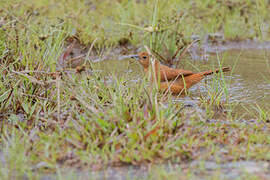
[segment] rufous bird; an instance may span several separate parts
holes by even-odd
[[[157,60],[155,59],[153,66],[152,66],[150,58],[150,55],[146,52],[142,52],[137,55],[131,56],[131,58],[138,60],[144,69],[144,73],[148,73],[151,68],[151,66],[153,67],[155,74],[156,78],[160,83],[160,90],[164,92],[168,92],[169,91],[173,94],[178,95],[176,94],[181,94],[184,90],[189,88],[202,80],[205,76],[210,75],[214,73],[218,73],[221,69],[217,69],[213,71],[211,70],[200,72],[193,72],[188,70],[178,69],[171,68],[167,66],[162,64]],[[223,67],[221,70],[225,72],[231,71],[229,67]],[[152,76],[151,78],[152,82],[154,80]]]

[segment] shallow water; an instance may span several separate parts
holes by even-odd
[[[196,43],[189,51],[189,56],[187,53],[184,59],[180,63],[179,68],[191,70],[197,72],[205,70],[212,69],[219,67],[219,62],[224,66],[228,66],[234,69],[231,73],[225,73],[226,85],[228,89],[229,98],[224,96],[222,100],[227,100],[232,103],[240,103],[243,105],[251,105],[256,107],[257,103],[260,107],[270,109],[270,42],[259,42],[248,40],[245,41],[237,42],[222,42],[215,44],[213,44],[207,41],[203,42],[200,47]],[[137,82],[142,79],[143,73],[140,65],[128,55],[120,56],[117,48],[112,53],[102,58],[89,58],[89,61],[92,61],[93,69],[97,70],[101,70],[103,75],[110,75],[107,79],[110,83],[112,71],[116,76],[116,78],[124,78],[131,82],[133,81]],[[213,76],[209,76],[188,91],[191,93],[189,97],[175,99],[175,101],[193,102],[196,103],[196,98],[201,95],[206,96],[209,91],[213,90],[213,84],[214,80]],[[86,52],[82,52],[82,47],[76,47],[72,53],[74,57],[85,55]]]
[[[264,108],[270,108],[270,49],[263,50],[265,49],[250,50],[246,49],[242,50],[236,49],[213,53],[214,51],[208,52],[209,57],[207,61],[203,60],[193,60],[189,58],[183,59],[178,68],[188,69],[197,72],[205,70],[218,68],[220,63],[223,66],[228,66],[232,68],[232,72],[223,73],[226,81],[226,85],[229,97],[223,96],[223,100],[227,99],[230,103],[240,103],[243,105],[259,105]],[[125,77],[129,79],[129,81],[139,81],[143,75],[142,68],[135,60],[127,58],[119,58],[119,60],[104,61],[97,64],[96,67],[101,69],[105,72],[114,72],[117,78]],[[207,96],[207,92],[213,90],[217,84],[221,85],[221,83],[215,83],[215,79],[213,76],[209,76],[189,90],[190,94],[188,97],[181,97],[174,100],[177,101],[188,103],[196,102],[196,100],[200,95]]]
[[[269,107],[270,103],[270,50],[230,50],[219,53],[212,53],[208,61],[204,62],[198,61],[191,63],[197,67],[201,70],[206,70],[208,65],[208,67],[219,67],[219,62],[224,66],[229,66],[233,69],[231,73],[226,73],[225,77],[227,80],[227,84],[230,102],[237,102],[245,104],[258,104],[264,107]],[[203,82],[190,89],[194,92],[197,86],[203,87]],[[205,89],[201,89],[200,88],[201,92]],[[188,68],[189,64],[186,68]]]
[[[229,90],[232,98],[238,101],[244,102],[261,103],[267,105],[270,101],[270,51],[262,50],[245,50],[243,51],[232,50],[222,53],[221,55],[224,59],[224,65],[233,66],[235,63],[235,67],[232,76],[232,82]]]

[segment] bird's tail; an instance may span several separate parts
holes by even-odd
[[[202,72],[201,73],[205,76],[210,75],[214,73],[218,73],[220,70],[219,68],[215,70],[214,71],[210,70]],[[222,70],[221,68],[222,72],[227,72],[231,70],[230,67],[223,67]]]

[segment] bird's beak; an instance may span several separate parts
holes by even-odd
[[[136,60],[139,60],[139,56],[137,55],[131,55],[130,57]]]

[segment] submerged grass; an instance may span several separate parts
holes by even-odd
[[[191,35],[198,35],[202,37],[208,32],[213,33],[219,31],[224,32],[226,38],[233,39],[257,38],[258,29],[252,27],[260,27],[259,37],[266,40],[269,34],[265,30],[264,24],[269,18],[269,13],[265,13],[265,9],[269,8],[269,4],[265,1],[197,1],[188,2],[178,1],[65,1],[45,0],[13,1],[0,1],[0,62],[0,116],[1,120],[0,151],[0,176],[6,179],[20,179],[24,177],[36,177],[36,172],[57,172],[60,177],[63,167],[75,167],[79,168],[90,167],[98,169],[105,165],[134,164],[170,161],[181,163],[196,159],[209,159],[214,158],[219,161],[227,161],[244,159],[269,160],[269,144],[268,131],[269,111],[256,106],[256,113],[249,115],[255,119],[260,119],[262,123],[244,124],[238,120],[243,116],[234,111],[233,106],[227,99],[229,98],[227,86],[228,82],[223,74],[216,76],[208,91],[208,95],[201,94],[201,108],[187,108],[185,104],[175,103],[170,95],[164,97],[148,84],[147,78],[136,77],[132,80],[129,72],[118,74],[117,69],[105,72],[99,72],[89,68],[85,71],[70,69],[60,69],[58,63],[59,59],[65,60],[70,39],[75,39],[89,49],[88,53],[102,53],[119,44],[123,44],[125,38],[129,44],[137,46],[145,44],[158,52],[164,52],[164,57],[173,57],[180,47],[192,41]],[[249,18],[253,13],[257,13],[257,19]],[[98,67],[90,63],[92,68]]]

